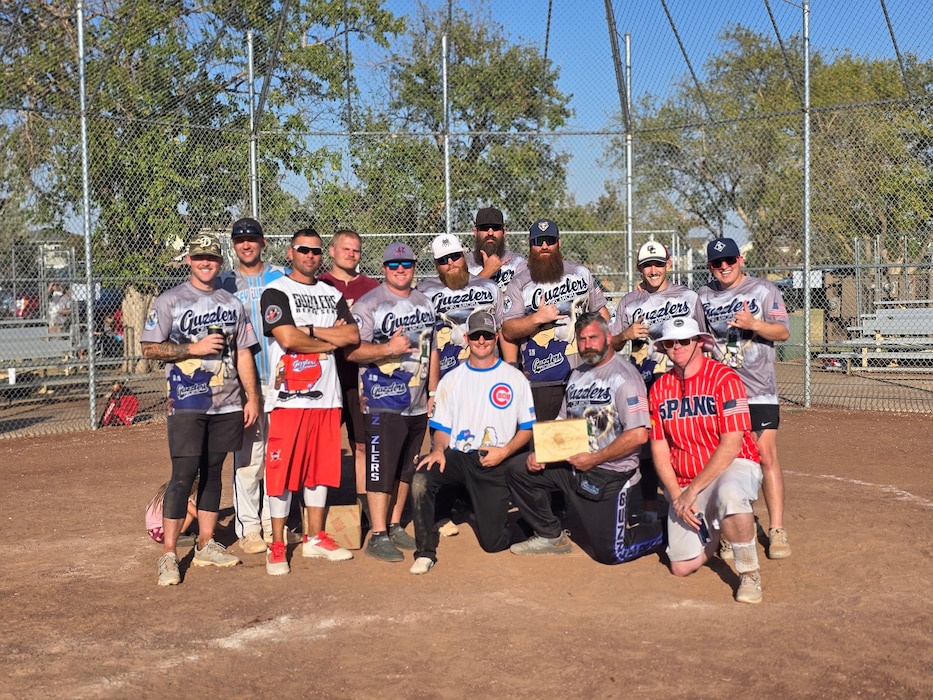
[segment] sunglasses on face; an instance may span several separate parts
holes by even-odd
[[[463,256],[463,252],[456,252],[441,257],[436,259],[436,263],[439,265],[445,265],[449,262],[453,261],[454,262],[459,261]]]
[[[732,266],[736,264],[738,258],[734,256],[729,256],[710,262],[709,264],[712,268],[719,269],[725,264],[729,266]]]
[[[538,247],[546,244],[549,246],[555,246],[558,241],[558,237],[554,236],[540,236],[532,239],[532,245]]]
[[[663,340],[662,344],[665,349],[671,349],[676,345],[685,346],[689,346],[694,340],[694,338],[684,338],[686,339],[668,340]]]
[[[305,255],[311,254],[316,255],[322,255],[323,251],[323,248],[318,246],[292,245],[292,249],[300,254]]]
[[[469,340],[474,341],[478,341],[480,338],[486,341],[490,341],[495,338],[495,334],[487,331],[478,331],[468,335]]]
[[[401,268],[406,270],[410,269],[414,267],[414,261],[393,261],[389,262],[386,262],[385,265],[388,269],[393,270],[398,270],[401,266]]]
[[[489,230],[498,231],[503,231],[503,225],[499,224],[485,224],[483,225],[478,225],[477,228],[478,231],[485,231]]]

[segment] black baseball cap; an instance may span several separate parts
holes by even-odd
[[[231,239],[251,237],[260,238],[264,238],[263,229],[259,222],[252,218],[246,217],[234,222],[231,229]]]

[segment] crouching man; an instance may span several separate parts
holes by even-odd
[[[737,602],[758,603],[763,600],[755,540],[755,524],[752,506],[756,499],[762,479],[758,453],[752,433],[747,395],[742,381],[734,370],[703,355],[715,345],[712,336],[702,332],[693,318],[676,318],[663,323],[661,338],[654,342],[655,349],[666,351],[671,369],[652,385],[649,405],[652,418],[651,446],[656,469],[670,504],[667,522],[669,557],[673,574],[685,577],[705,565],[717,547],[720,533],[730,541],[740,581],[735,597]]]
[[[535,536],[510,548],[514,554],[570,553],[571,541],[551,507],[550,490],[562,491],[572,516],[579,525],[573,532],[573,540],[596,561],[606,564],[617,564],[633,560],[658,548],[664,539],[661,522],[646,519],[640,488],[639,451],[648,439],[649,420],[645,387],[640,375],[630,362],[613,351],[607,321],[598,313],[589,312],[579,315],[574,327],[579,354],[584,363],[570,374],[559,418],[586,418],[589,424],[591,451],[572,455],[567,462],[543,464],[537,461],[532,451],[525,465],[515,465],[508,472],[510,490],[523,518],[534,530]]]
[[[420,460],[412,483],[416,552],[411,574],[425,574],[435,565],[439,535],[435,522],[435,498],[441,488],[459,485],[466,487],[476,515],[476,535],[481,547],[488,552],[502,551],[511,544],[508,516],[510,502],[506,472],[513,464],[524,468],[526,454],[523,450],[529,441],[535,414],[530,384],[520,371],[499,359],[495,351],[498,335],[495,318],[490,312],[476,311],[467,321],[467,337],[470,353],[466,361],[443,377],[439,383],[429,425],[435,429],[433,451]]]

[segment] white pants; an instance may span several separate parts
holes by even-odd
[[[263,531],[271,533],[271,512],[268,498],[263,487],[266,441],[268,429],[268,414],[262,412],[254,425],[244,431],[244,440],[241,449],[234,453],[234,464],[233,497],[235,512],[235,531],[238,538],[242,538],[246,533]]]

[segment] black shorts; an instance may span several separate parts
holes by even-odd
[[[378,412],[364,415],[366,442],[366,492],[391,493],[397,480],[410,484],[415,472],[415,460],[420,453],[427,424],[427,415],[408,416],[392,413]]]
[[[561,384],[557,385],[532,385],[532,394],[535,410],[536,420],[541,421],[556,419],[560,411],[564,398],[566,385]]]
[[[352,443],[362,443],[365,439],[365,426],[361,409],[359,391],[358,387],[354,383],[353,387],[342,389],[343,404],[342,413],[342,421],[346,426],[348,440]]]
[[[752,427],[752,431],[757,433],[767,429],[777,430],[780,420],[779,404],[749,404],[749,409]]]
[[[230,413],[218,414],[180,413],[168,417],[167,430],[170,454],[173,457],[184,457],[197,456],[210,452],[234,452],[242,447],[244,428],[242,410]]]

